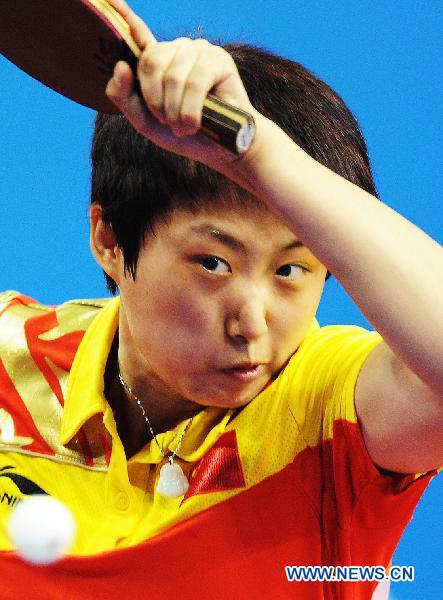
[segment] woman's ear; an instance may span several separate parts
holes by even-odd
[[[102,207],[96,203],[91,205],[90,210],[90,247],[95,258],[104,271],[119,285],[119,279],[123,271],[122,267],[123,259],[122,253],[116,242],[115,234],[111,226],[106,225],[103,220]]]

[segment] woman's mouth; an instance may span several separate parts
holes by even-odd
[[[240,382],[247,383],[251,382],[257,379],[264,374],[265,365],[261,363],[257,364],[244,364],[234,365],[233,367],[225,368],[221,369],[222,373],[232,379],[236,380]]]

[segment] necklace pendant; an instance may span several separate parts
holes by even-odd
[[[179,464],[172,462],[168,462],[161,467],[157,487],[157,492],[164,497],[175,498],[183,496],[187,491],[189,487],[189,483]]]

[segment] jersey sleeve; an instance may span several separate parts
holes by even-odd
[[[294,412],[303,411],[304,417],[303,429],[309,437],[314,436],[314,440],[332,438],[335,420],[343,420],[352,423],[357,423],[354,399],[355,388],[359,373],[366,359],[372,351],[383,340],[378,333],[355,326],[327,326],[310,333],[301,345],[294,358],[292,369],[295,376],[293,382],[297,389],[296,395],[289,396]]]
[[[323,521],[323,526],[331,530],[329,538],[334,540],[334,528],[349,529],[349,536],[340,539],[348,539],[349,547],[344,551],[354,555],[354,560],[364,561],[366,556],[374,564],[374,547],[380,546],[380,537],[385,540],[384,551],[391,555],[402,532],[412,517],[414,509],[435,471],[423,474],[398,474],[380,470],[373,462],[366,448],[355,410],[355,388],[359,373],[367,357],[382,340],[378,333],[353,326],[328,326],[320,329],[308,336],[291,362],[292,380],[287,383],[294,392],[288,394],[289,408],[310,451],[306,468],[305,488],[308,495],[312,489],[321,489],[321,493],[311,499]],[[386,554],[380,560],[386,560]]]

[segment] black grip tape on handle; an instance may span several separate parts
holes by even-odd
[[[247,112],[237,108],[210,93],[204,102],[201,131],[234,154],[242,154],[246,152],[253,140],[255,132],[255,125],[253,117]]]

